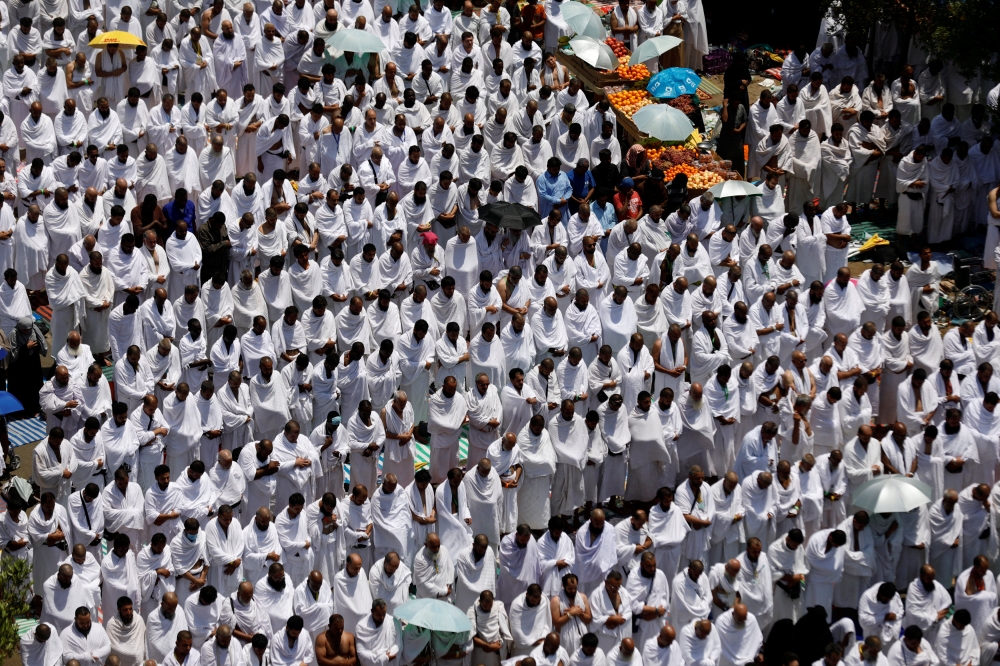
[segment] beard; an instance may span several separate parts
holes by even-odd
[[[276,590],[280,592],[284,590],[287,583],[285,579],[278,581],[274,581],[268,577],[267,581],[269,586]]]

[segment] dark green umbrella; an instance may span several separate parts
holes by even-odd
[[[502,228],[526,230],[541,224],[541,219],[537,211],[521,204],[509,202],[498,201],[479,207],[479,218],[484,222],[493,222]]]

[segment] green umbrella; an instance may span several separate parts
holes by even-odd
[[[596,39],[603,40],[607,38],[607,34],[597,14],[590,7],[579,2],[565,0],[561,7],[561,15],[567,25],[575,31],[577,35],[592,37]]]
[[[453,605],[436,599],[416,599],[405,602],[395,609],[394,619],[400,640],[400,663],[411,663],[418,656],[426,652],[428,645],[434,657],[443,657],[455,644],[462,645],[468,641],[472,632],[472,624],[466,615]]]
[[[408,601],[397,607],[393,616],[402,623],[434,631],[448,632],[457,634],[471,632],[472,626],[466,614],[453,605],[434,599],[417,599]]]
[[[728,180],[715,185],[708,190],[717,198],[723,198],[739,196],[762,196],[762,191],[752,184],[746,181],[736,180]]]
[[[345,52],[351,52],[360,54],[367,53],[379,53],[386,50],[386,46],[378,36],[363,30],[351,28],[342,28],[325,39],[327,50],[333,52],[336,57]]]

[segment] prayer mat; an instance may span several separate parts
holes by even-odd
[[[10,442],[12,448],[16,448],[34,442],[38,441],[45,437],[46,431],[45,421],[38,417],[14,421],[9,421],[7,425]]]

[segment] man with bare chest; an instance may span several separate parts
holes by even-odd
[[[333,614],[330,619],[329,627],[325,632],[318,634],[315,640],[315,653],[319,666],[360,666],[355,646],[355,638],[353,634],[344,631],[345,622],[342,616],[338,614]]]

